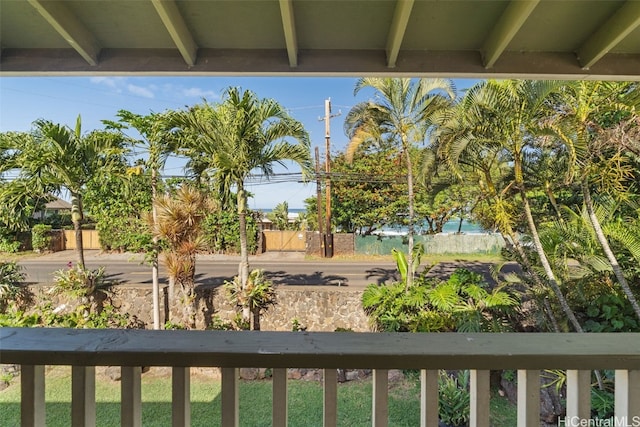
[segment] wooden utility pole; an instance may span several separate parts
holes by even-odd
[[[319,238],[320,256],[326,257],[325,246],[325,240],[323,230],[323,222],[321,205],[322,199],[321,195],[322,195],[320,176],[319,148],[315,146],[315,168],[317,188],[317,215]]]
[[[340,115],[340,111],[337,115],[331,115],[331,101],[330,98],[325,101],[325,116],[319,120],[324,120],[325,124],[325,139],[326,157],[325,162],[326,182],[325,186],[326,196],[326,210],[325,219],[326,223],[325,228],[325,257],[333,257],[333,238],[331,224],[331,170],[330,147],[330,119]]]

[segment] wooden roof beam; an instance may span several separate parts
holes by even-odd
[[[298,50],[295,23],[292,0],[281,0],[279,1],[286,47],[290,67],[295,68],[298,64]]]
[[[583,69],[587,70],[598,61],[636,28],[640,25],[640,1],[629,0],[614,13],[578,50],[577,54],[579,63]]]
[[[27,0],[43,17],[65,40],[74,49],[92,66],[96,66],[98,62],[98,57],[101,49],[99,43],[93,35],[85,26],[62,2],[58,2],[38,0]]]
[[[197,58],[197,53],[198,47],[193,39],[192,35],[185,22],[174,0],[151,0],[153,5],[174,42],[185,62],[191,67],[195,65]]]
[[[387,57],[387,67],[391,68],[395,68],[398,56],[413,6],[415,0],[398,0],[395,7],[394,14],[387,39],[386,53]]]
[[[486,69],[492,68],[504,51],[538,4],[541,0],[513,0],[506,8],[487,39],[486,39],[482,48],[483,64]]]

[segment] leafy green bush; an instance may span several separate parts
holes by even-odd
[[[49,250],[51,242],[51,237],[50,233],[52,229],[52,225],[41,224],[37,224],[33,226],[31,234],[32,234],[32,247],[34,251],[38,252],[45,251]]]
[[[206,327],[207,330],[220,330],[224,331],[235,330],[234,325],[230,322],[223,321],[219,316],[215,315],[213,315],[210,322]]]
[[[136,252],[150,252],[152,248],[152,235],[148,226],[144,220],[136,217],[114,217],[107,220],[103,220],[97,223],[97,229],[99,233],[101,249],[109,251]]]
[[[470,405],[469,378],[469,371],[458,371],[455,376],[449,375],[446,371],[440,370],[438,383],[439,389],[438,399],[439,403],[439,415],[440,421],[449,427],[467,426],[470,418]]]
[[[0,252],[9,253],[17,253],[20,248],[21,242],[17,241],[13,236],[8,236],[0,235]]]
[[[209,251],[217,253],[240,253],[240,236],[238,215],[237,212],[221,211],[219,212],[213,212],[207,215],[202,223],[203,236],[205,237]],[[258,212],[250,212],[246,219],[247,223],[248,251],[256,254],[259,229],[258,224],[258,219],[260,215]]]
[[[164,328],[166,330],[183,330],[187,329],[186,327],[180,324],[171,322],[172,321],[167,321],[166,323],[165,321]]]
[[[584,330],[590,332],[638,332],[640,328],[633,308],[629,302],[624,296],[615,293],[601,295],[590,305],[585,309],[586,320],[583,324]]]
[[[14,307],[11,311],[4,313],[0,313],[0,327],[50,327],[83,328],[103,329],[108,328],[141,328],[144,326],[135,316],[131,317],[128,313],[120,313],[113,306],[107,305],[103,307],[100,311],[89,313],[86,312],[83,305],[76,306],[74,311],[68,312],[56,312],[49,301],[30,313]]]
[[[0,327],[33,327],[42,325],[42,319],[40,314],[35,313],[27,314],[22,310],[15,308],[13,310],[5,312],[0,312]]]
[[[591,396],[592,416],[602,419],[608,419],[614,415],[615,403],[615,395],[613,391],[607,390],[601,390],[594,386],[591,389]]]
[[[292,319],[292,329],[290,329],[294,332],[303,332],[307,330],[307,327],[302,324],[297,318],[293,318],[295,319]]]
[[[90,297],[97,292],[105,292],[113,283],[105,280],[104,275],[105,267],[102,266],[95,270],[89,270],[78,265],[74,266],[70,263],[67,269],[62,269],[54,272],[54,286],[51,293],[58,294],[65,294],[73,297],[80,298]]]
[[[509,329],[509,318],[519,304],[514,297],[499,287],[491,291],[487,290],[487,284],[481,281],[481,276],[460,268],[445,282],[419,277],[415,279],[413,286],[406,288],[405,283],[394,283],[390,285],[370,284],[365,290],[362,297],[363,307],[375,328],[382,331],[428,332],[445,331],[475,332],[488,331],[501,331]]]
[[[72,224],[71,213],[69,212],[63,212],[61,213],[55,213],[47,214],[47,216],[41,220],[41,223],[49,225],[54,229],[62,229],[66,227],[72,227],[73,223]]]
[[[13,301],[14,302],[18,300],[23,294],[23,289],[20,284],[24,279],[25,275],[21,271],[21,267],[15,262],[0,262],[0,312],[5,310],[8,304]]]
[[[272,282],[264,277],[264,270],[260,269],[254,269],[249,273],[246,285],[243,287],[238,275],[231,281],[225,281],[223,285],[229,300],[239,308],[242,312],[242,324],[246,324],[249,320],[249,313],[253,314],[253,325],[255,330],[260,330],[260,313],[276,303],[276,293]]]

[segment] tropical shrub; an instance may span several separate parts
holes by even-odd
[[[202,231],[206,244],[208,250],[215,253],[240,253],[240,235],[238,213],[234,211],[226,210],[220,211],[210,212],[204,219],[202,223]],[[246,215],[248,246],[249,253],[256,253],[258,248],[259,221],[260,213],[255,211],[251,211]]]
[[[231,302],[235,304],[242,312],[242,320],[245,325],[249,323],[250,313],[253,314],[253,330],[260,330],[260,313],[276,303],[276,295],[273,283],[264,277],[264,270],[260,269],[254,269],[249,274],[246,286],[244,288],[238,276],[234,277],[234,281],[226,281],[223,285]]]
[[[54,285],[50,291],[53,295],[62,294],[78,299],[78,304],[76,311],[81,312],[84,318],[88,319],[91,315],[98,314],[104,309],[103,302],[106,298],[108,293],[114,282],[105,279],[104,274],[105,267],[100,267],[94,270],[87,269],[79,265],[75,266],[70,262],[67,269],[62,269],[54,272]]]
[[[173,195],[165,195],[156,199],[154,205],[157,212],[157,217],[155,222],[150,217],[148,221],[152,224],[154,235],[159,238],[167,249],[164,254],[164,262],[169,279],[169,297],[172,302],[176,291],[175,287],[179,285],[179,297],[183,306],[182,321],[184,326],[188,328],[194,328],[196,315],[195,276],[196,254],[203,246],[203,242],[201,224],[207,213],[212,207],[212,203],[196,188],[184,185]]]
[[[54,273],[54,286],[52,289],[52,294],[64,294],[78,298],[89,297],[97,292],[103,292],[110,287],[113,283],[105,280],[104,275],[105,266],[100,267],[96,270],[92,270],[80,267],[79,265],[74,266],[70,262],[68,268],[59,270]]]
[[[14,235],[4,234],[0,233],[0,252],[9,253],[17,253],[20,248],[22,242],[18,241]]]
[[[13,306],[10,310],[6,311],[0,312],[0,327],[33,327],[42,325],[41,315],[37,313],[28,314],[21,310]]]
[[[0,312],[4,312],[7,306],[12,302],[17,302],[25,296],[24,290],[20,285],[25,276],[21,271],[21,267],[14,262],[0,262]]]
[[[468,425],[470,417],[469,370],[464,370],[450,375],[447,371],[439,370],[438,386],[439,418],[442,424],[448,427],[460,427]]]
[[[586,318],[583,324],[584,332],[635,332],[640,331],[640,327],[632,306],[624,296],[617,293],[611,293],[600,296],[583,311]]]
[[[52,227],[51,225],[41,224],[37,224],[32,227],[31,235],[32,243],[32,247],[34,251],[39,252],[45,251],[49,250],[51,242],[51,236],[50,234]]]
[[[50,225],[54,229],[72,228],[73,225],[70,212],[63,212],[61,213],[55,213],[47,214],[47,216],[41,220],[42,224]]]
[[[276,230],[301,230],[303,225],[302,222],[303,217],[299,216],[293,221],[289,221],[289,212],[288,203],[285,201],[276,205],[274,209],[266,215],[268,219],[272,222]]]
[[[293,318],[295,319],[292,319],[292,332],[303,332],[307,330],[307,327],[301,323],[300,322],[297,318]],[[335,331],[338,332],[338,330]]]
[[[90,181],[87,185],[85,200],[88,212],[96,223],[96,228],[99,232],[101,249],[112,251],[147,252],[151,250],[152,233],[145,219],[147,213],[151,211],[152,204],[151,195],[151,177],[148,171],[139,174],[124,172],[128,170],[142,171],[142,168],[128,168],[127,164],[122,164],[120,173]],[[126,179],[121,176],[126,174]]]
[[[374,328],[383,331],[426,332],[446,331],[477,332],[501,331],[510,329],[509,319],[519,304],[517,299],[499,286],[490,291],[487,284],[481,280],[481,276],[464,269],[459,269],[446,281],[417,277],[412,287],[406,288],[402,282],[385,285],[371,284],[365,290],[362,297],[363,308],[368,315]]]
[[[98,222],[96,225],[100,238],[100,245],[103,250],[111,251],[130,252],[150,252],[152,247],[152,241],[153,237],[145,220],[134,216],[124,217],[117,216],[109,219]]]
[[[210,330],[219,330],[226,331],[235,329],[233,323],[225,321],[218,315],[211,316],[211,320],[205,329]]]
[[[83,328],[103,329],[108,328],[142,328],[145,326],[135,316],[131,316],[127,313],[122,313],[118,311],[112,306],[106,305],[99,311],[89,313],[85,310],[85,306],[81,304],[77,305],[72,311],[64,312],[54,310],[50,302],[47,302],[29,312],[15,308],[5,313],[0,313],[0,327],[50,327]]]
[[[615,394],[613,390],[607,389],[601,390],[596,387],[591,387],[591,404],[592,408],[591,413],[593,417],[604,420],[613,417],[615,408]]]

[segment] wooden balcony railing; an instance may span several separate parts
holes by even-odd
[[[121,425],[126,426],[141,426],[141,366],[172,366],[172,426],[190,425],[189,367],[220,367],[222,374],[220,426],[237,426],[241,415],[238,409],[238,367],[273,367],[273,426],[287,426],[287,368],[324,368],[324,426],[335,426],[337,419],[337,368],[369,368],[374,370],[372,420],[374,426],[387,426],[387,370],[392,369],[421,369],[421,426],[438,426],[438,369],[471,369],[471,426],[489,426],[489,370],[513,369],[518,371],[518,426],[540,426],[540,369],[567,369],[567,418],[574,420],[590,420],[590,370],[615,370],[615,421],[631,425],[636,419],[640,424],[640,334],[554,334],[540,333],[518,334],[461,334],[250,332],[50,329],[40,328],[0,328],[0,362],[21,364],[21,414],[23,426],[43,426],[45,418],[44,365],[72,365],[72,426],[95,426],[95,366],[122,366]]]

